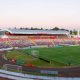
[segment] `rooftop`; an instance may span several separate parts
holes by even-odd
[[[7,31],[13,34],[69,34],[69,31],[63,30],[30,30],[18,29],[8,29],[4,30]]]

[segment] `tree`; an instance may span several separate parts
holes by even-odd
[[[34,30],[32,26],[31,29],[32,30]]]
[[[60,29],[60,30],[69,31],[68,29],[62,29],[64,28]]]
[[[14,29],[17,29],[15,26]]]
[[[26,30],[30,29],[26,27],[25,30]]]
[[[57,27],[55,27],[51,30],[59,30],[59,28]]]
[[[43,30],[43,28],[40,29]]]
[[[73,32],[74,35],[77,35],[77,31],[75,29]]]
[[[73,33],[73,31],[71,29],[70,32],[71,36]]]
[[[21,30],[24,28],[20,27]]]

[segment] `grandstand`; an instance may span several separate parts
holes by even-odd
[[[68,38],[69,36],[69,32],[64,30],[30,30],[16,29],[6,29],[5,31],[5,35],[8,36],[11,41],[11,45],[16,46],[17,44],[17,47],[21,46],[19,47],[25,46],[29,46],[32,45],[30,46],[39,45],[53,45],[54,44],[53,40],[57,38],[60,38],[58,39],[63,38]]]
[[[49,45],[47,46],[57,44],[57,45],[64,44],[75,44],[76,39],[70,39],[70,36],[69,31],[63,30],[31,30],[17,29],[4,29],[6,30],[1,30],[0,33],[1,37],[0,35],[1,38],[0,39],[2,43],[1,42],[1,48],[4,44],[3,43],[5,43],[6,46],[11,47],[11,46],[14,47],[26,47],[30,46],[45,45]],[[78,43],[80,43],[79,41],[78,39]]]

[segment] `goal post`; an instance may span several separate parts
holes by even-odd
[[[36,58],[39,58],[39,51],[37,50],[32,50],[31,53],[32,56]]]

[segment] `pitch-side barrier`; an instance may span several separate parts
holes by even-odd
[[[0,76],[9,78],[13,79],[11,78],[19,78],[17,79],[22,78],[24,78],[21,80],[28,79],[33,79],[31,80],[35,79],[39,79],[48,80],[53,80],[55,78],[53,77],[41,76],[32,75],[20,73],[13,72],[0,69]]]
[[[12,48],[4,48],[0,49],[0,51],[8,50],[12,50],[14,48],[10,47]]]
[[[45,48],[49,47],[46,45],[42,45],[44,46],[33,46],[29,47],[31,46],[22,48],[16,47],[15,46],[14,49],[25,49],[36,48],[40,48],[47,47]],[[13,47],[9,47],[11,48],[1,48],[0,51],[2,51],[7,50],[5,51],[9,50],[12,50],[13,48]]]

